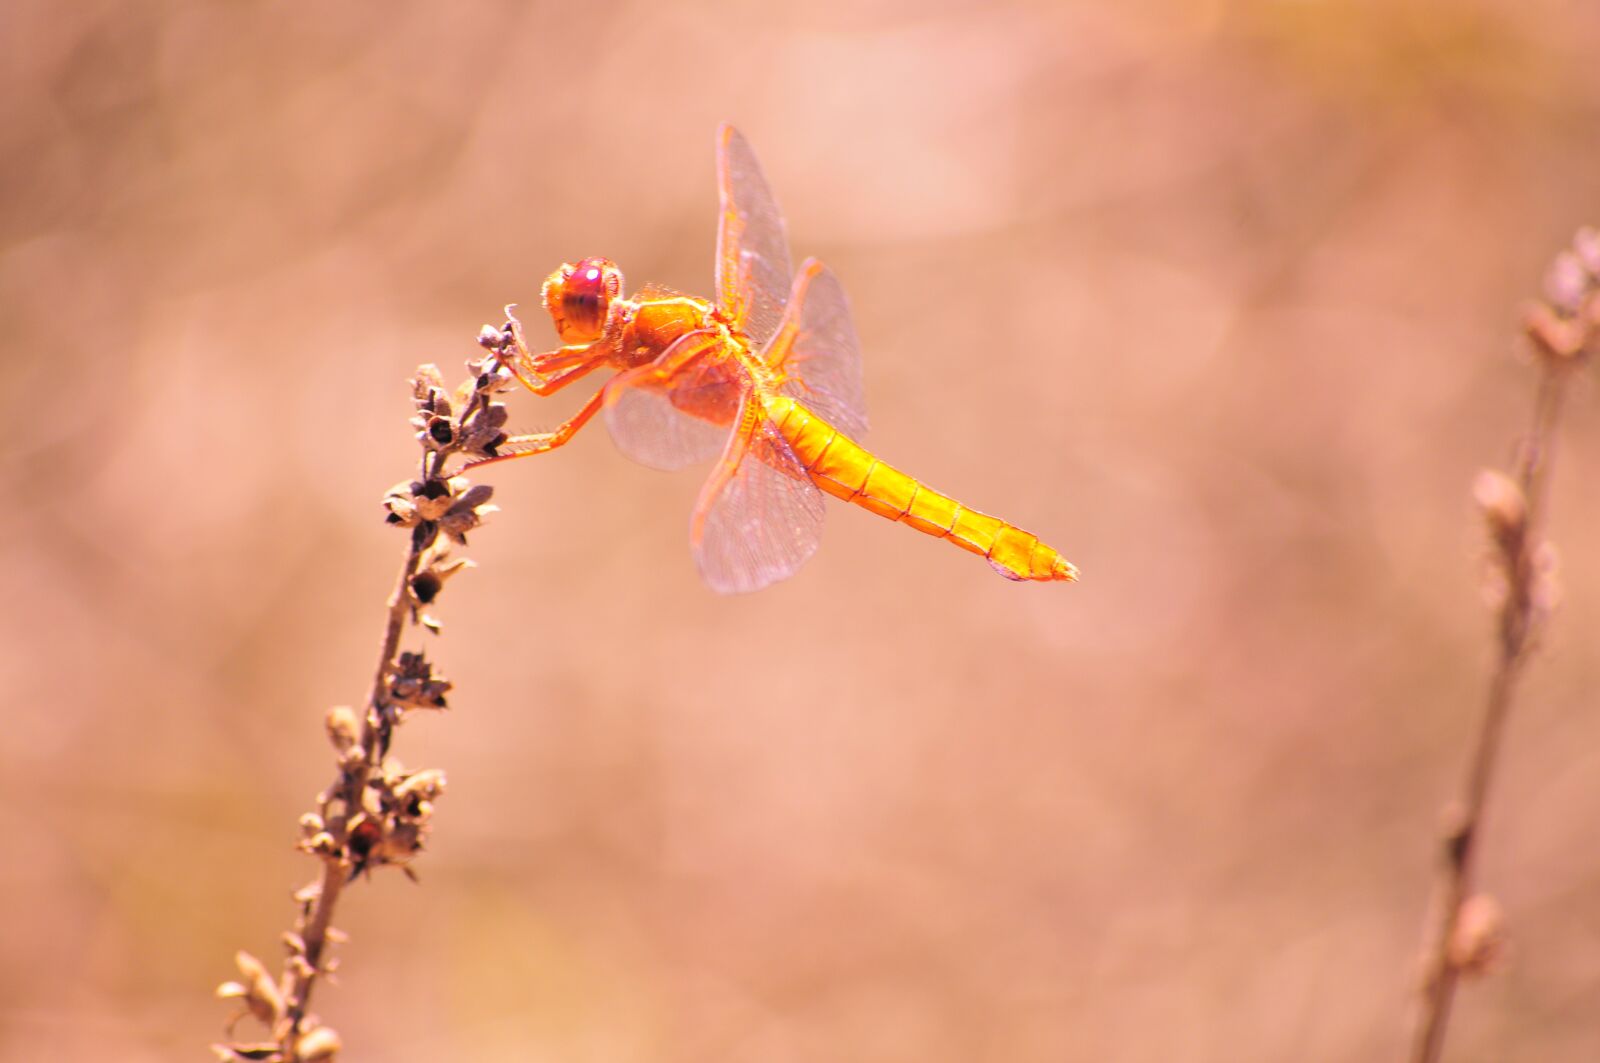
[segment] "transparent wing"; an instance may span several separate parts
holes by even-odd
[[[783,218],[752,149],[738,131],[726,123],[719,128],[718,175],[720,210],[716,262],[716,288],[720,306],[758,348],[764,346],[778,328],[791,285],[792,269]]]
[[[807,259],[802,266],[785,314],[784,324],[765,353],[769,362],[780,367],[787,377],[780,392],[796,399],[851,438],[861,439],[868,427],[865,404],[860,347],[845,293],[836,276],[816,259]]]
[[[708,586],[721,593],[752,592],[791,575],[818,549],[825,507],[821,491],[810,481],[798,457],[771,421],[757,413],[753,404],[741,408],[739,427],[730,437],[726,451],[699,496],[691,526],[691,543],[697,566]]]
[[[724,447],[739,406],[741,383],[728,366],[712,357],[716,347],[715,338],[708,333],[692,333],[677,340],[650,365],[618,375],[609,385],[605,409],[607,427],[618,449],[630,459],[653,468],[672,471],[713,459]],[[663,379],[657,368],[668,374]]]
[[[729,429],[695,419],[677,409],[666,394],[637,387],[625,388],[606,408],[606,424],[619,450],[630,459],[652,468],[673,471],[712,460],[725,445]]]
[[[652,282],[648,282],[634,292],[629,298],[639,303],[665,299],[682,298],[686,294],[678,290]]]

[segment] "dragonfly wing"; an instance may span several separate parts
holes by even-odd
[[[780,391],[795,398],[846,435],[858,439],[868,430],[859,342],[843,287],[831,270],[813,258],[805,260],[797,277],[785,314],[784,325],[765,354],[787,377]]]
[[[758,162],[746,139],[730,125],[724,124],[719,128],[718,175],[720,209],[716,263],[716,286],[719,303],[732,322],[752,340],[756,349],[764,346],[778,329],[791,285],[792,267],[783,218]]]
[[[740,381],[711,356],[716,346],[713,335],[702,332],[681,337],[650,365],[621,374],[609,384],[605,412],[607,427],[618,449],[629,458],[652,468],[672,471],[713,459],[724,447],[739,404]],[[670,376],[660,380],[651,370],[669,363],[677,366]]]
[[[747,391],[738,422],[720,461],[699,496],[691,526],[692,547],[699,572],[711,588],[722,593],[752,592],[791,575],[818,549],[824,513],[823,494],[810,480],[798,456]]]
[[[636,289],[631,297],[635,301],[640,303],[666,299],[683,298],[686,293],[651,281]]]
[[[687,415],[674,406],[666,394],[641,388],[624,388],[606,408],[607,426],[619,450],[630,459],[652,468],[673,471],[711,460],[726,443],[727,430]]]

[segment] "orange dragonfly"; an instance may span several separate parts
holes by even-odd
[[[809,258],[794,273],[781,214],[750,145],[726,123],[718,133],[719,220],[714,303],[652,284],[624,297],[622,272],[611,261],[596,257],[561,266],[546,279],[541,294],[564,346],[542,354],[529,351],[521,325],[508,306],[507,340],[498,347],[501,363],[534,393],[549,396],[602,366],[618,371],[567,421],[551,432],[511,437],[471,467],[548,452],[563,445],[602,408],[612,438],[627,456],[648,466],[670,470],[718,457],[693,510],[690,542],[700,574],[719,593],[752,591],[792,575],[818,548],[827,493],[977,554],[1010,580],[1075,580],[1076,567],[1028,531],[966,507],[881,461],[856,441],[867,430],[858,340],[842,285],[824,265]]]

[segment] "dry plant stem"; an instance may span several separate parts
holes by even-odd
[[[349,821],[359,808],[373,765],[380,760],[389,729],[386,692],[389,678],[396,668],[401,637],[410,611],[409,587],[417,572],[424,547],[418,536],[410,536],[407,556],[394,589],[389,598],[387,626],[368,699],[360,743],[365,754],[356,770],[341,773],[341,778],[329,792],[335,794],[341,810],[327,825],[328,831],[342,847],[347,841]],[[299,1034],[317,974],[321,970],[333,913],[345,884],[350,881],[350,870],[343,861],[326,860],[303,936],[306,963],[296,966],[286,998],[290,1027],[286,1043],[293,1045]],[[435,453],[424,460],[424,481],[440,475],[445,455]]]
[[[335,970],[332,945],[343,938],[332,924],[339,900],[353,878],[388,865],[410,874],[410,863],[423,849],[446,778],[439,769],[407,770],[390,752],[396,728],[414,711],[446,709],[450,681],[436,672],[425,650],[401,651],[402,634],[412,625],[438,632],[441,625],[429,612],[451,575],[471,566],[471,561],[447,555],[496,508],[488,504],[493,489],[445,472],[450,458],[489,459],[508,438],[502,430],[508,411],[490,396],[511,385],[493,353],[469,365],[472,377],[450,394],[434,366],[421,366],[411,382],[417,437],[423,451],[418,479],[393,486],[382,500],[386,523],[408,532],[405,558],[387,604],[386,626],[363,712],[336,705],[324,717],[325,728],[336,755],[336,776],[317,797],[315,810],[300,817],[298,849],[321,861],[318,879],[295,894],[298,909],[294,925],[280,940],[288,953],[280,976],[274,977],[265,962],[242,950],[234,958],[241,978],[218,986],[217,996],[238,1008],[227,1024],[227,1042],[211,1045],[218,1059],[230,1063],[333,1063],[342,1046],[338,1033],[309,1010],[318,978]],[[266,1030],[265,1040],[239,1040],[233,1030],[247,1016]],[[479,341],[492,351],[504,341],[502,331],[487,329]]]
[[[1507,563],[1507,588],[1498,619],[1498,646],[1486,703],[1459,803],[1450,809],[1432,909],[1432,928],[1425,944],[1422,1004],[1409,1059],[1414,1063],[1436,1063],[1440,1058],[1454,994],[1462,972],[1452,953],[1464,905],[1473,894],[1475,865],[1493,774],[1517,684],[1532,647],[1540,613],[1538,594],[1541,536],[1549,473],[1570,366],[1543,360],[1531,429],[1519,452],[1515,478],[1526,504],[1525,515]]]

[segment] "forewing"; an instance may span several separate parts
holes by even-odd
[[[813,258],[803,263],[785,316],[785,328],[780,332],[766,356],[787,375],[780,391],[798,400],[849,437],[860,439],[868,428],[859,342],[844,289],[833,272]]]
[[[698,499],[691,530],[692,548],[700,574],[712,589],[724,593],[752,592],[791,575],[818,549],[825,507],[821,491],[810,481],[798,457],[770,420],[746,410],[741,411],[740,428],[731,435],[726,450]]]
[[[740,384],[724,364],[713,358],[714,338],[708,333],[694,333],[678,339],[650,366],[620,374],[609,384],[605,412],[607,427],[618,449],[630,459],[651,467],[671,471],[713,459],[724,447],[739,406]],[[651,369],[688,357],[667,379],[657,379]]]
[[[718,175],[720,209],[716,263],[716,285],[720,306],[758,348],[764,346],[778,328],[791,285],[792,269],[783,218],[752,149],[739,132],[726,123],[719,128]]]

